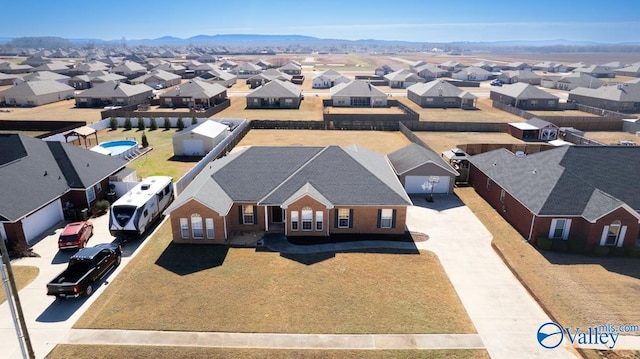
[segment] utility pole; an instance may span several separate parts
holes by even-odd
[[[3,264],[6,268],[8,279],[16,308],[15,308],[19,323],[19,327],[15,327],[18,334],[23,355],[26,359],[24,346],[26,346],[27,353],[29,359],[35,359],[35,355],[32,347],[20,301],[16,284],[6,246],[4,238],[0,238],[0,250],[2,259],[0,262],[0,268],[3,272],[3,280],[4,278],[4,271]],[[10,300],[10,296],[7,294],[7,300]],[[14,325],[15,323],[15,317],[14,319]],[[20,335],[22,332],[22,338]]]

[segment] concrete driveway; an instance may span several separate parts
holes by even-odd
[[[69,258],[76,251],[62,252],[58,251],[57,244],[57,239],[64,225],[45,237],[33,246],[33,251],[42,257],[36,258],[23,258],[12,261],[12,266],[26,265],[35,266],[40,269],[39,275],[32,283],[20,291],[20,299],[32,345],[37,358],[44,358],[68,332],[71,327],[110,282],[128,262],[131,256],[143,241],[134,241],[123,246],[123,260],[121,265],[104,279],[101,284],[89,298],[81,298],[56,301],[54,297],[46,296],[46,284],[60,272],[65,269]],[[0,306],[0,359],[22,358],[22,356],[11,315],[9,305],[7,301]],[[88,247],[101,243],[111,243],[114,239],[108,231],[108,215],[104,215],[90,220],[94,223],[94,236],[89,240]]]
[[[434,201],[430,203],[423,198],[412,198],[415,206],[409,208],[407,215],[407,226],[409,230],[425,233],[430,237],[428,241],[415,243],[419,248],[429,250],[437,254],[456,291],[492,358],[576,358],[573,350],[567,347],[550,350],[541,347],[536,338],[538,328],[550,320],[494,251],[491,246],[491,235],[478,219],[456,196],[450,195],[434,196]]]

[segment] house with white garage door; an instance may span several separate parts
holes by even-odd
[[[451,165],[431,149],[413,143],[387,155],[387,157],[400,181],[403,185],[405,190],[408,194],[451,194],[455,183],[455,179],[459,174]]]
[[[90,208],[98,201],[106,198],[106,194],[109,190],[109,176],[124,168],[128,161],[104,155],[73,145],[55,141],[46,141],[18,134],[0,134],[0,211],[0,236],[8,241],[9,247],[28,245],[36,240],[46,231],[65,219],[65,214],[74,209]]]
[[[182,130],[174,135],[172,139],[173,141],[174,155],[179,156],[203,156],[209,152],[217,145],[227,137],[229,130],[229,126],[214,120],[206,120],[200,123],[195,124]]]

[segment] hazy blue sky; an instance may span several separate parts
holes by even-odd
[[[322,38],[399,40],[440,42],[461,41],[533,40],[566,39],[614,43],[640,40],[640,0],[578,1],[539,0],[535,1],[480,1],[476,0],[438,1],[373,0],[365,1],[334,0],[312,1],[263,1],[251,0],[230,1],[172,0],[142,0],[78,1],[56,0],[38,2],[32,6],[20,1],[7,1],[1,6],[0,37],[45,36],[58,36],[67,38],[132,39],[155,38],[169,35],[184,38],[202,34],[296,34],[314,36]]]

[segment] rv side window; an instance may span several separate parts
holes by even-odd
[[[148,211],[146,208],[143,213],[143,216],[146,217],[148,216]]]
[[[170,184],[166,186],[164,190],[164,194],[167,195],[170,193],[171,189],[171,184]]]

